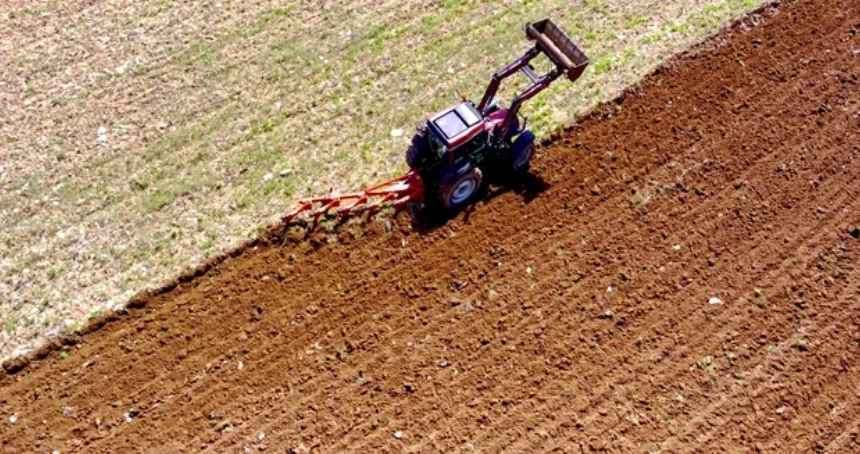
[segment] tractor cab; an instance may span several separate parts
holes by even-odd
[[[431,141],[435,139],[448,150],[452,150],[467,142],[485,130],[483,118],[470,101],[466,101],[440,113],[428,120],[428,128],[431,134]]]
[[[417,131],[407,153],[407,162],[411,168],[419,172],[423,178],[433,179],[432,175],[439,173],[441,168],[452,167],[464,159],[476,164],[484,160],[484,153],[489,141],[489,132],[497,122],[494,118],[482,116],[472,102],[467,100],[430,117]]]

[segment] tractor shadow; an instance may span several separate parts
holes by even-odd
[[[498,185],[494,182],[485,183],[475,200],[462,208],[454,210],[448,210],[437,206],[429,205],[420,210],[409,209],[413,230],[420,234],[429,234],[446,225],[452,220],[462,215],[464,223],[468,224],[470,217],[475,211],[478,203],[486,204],[505,193],[512,193],[520,195],[526,204],[530,203],[551,187],[544,179],[531,173],[527,173],[515,181],[504,185]]]

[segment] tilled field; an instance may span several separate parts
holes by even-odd
[[[534,174],[521,190],[493,194],[445,226],[412,231],[402,216],[391,229],[346,227],[338,235],[319,232],[306,241],[285,237],[253,246],[197,277],[135,304],[128,314],[2,379],[0,435],[3,452],[248,452],[544,451],[579,452],[859,452],[860,440],[860,130],[860,1],[790,1],[755,15],[668,64],[613,103],[605,105],[542,148]]]

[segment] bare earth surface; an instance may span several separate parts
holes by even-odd
[[[860,3],[854,0],[800,1],[765,10],[668,64],[617,101],[604,106],[540,150],[533,177],[520,190],[496,193],[446,225],[412,232],[404,215],[389,233],[374,221],[368,228],[350,226],[335,236],[320,231],[305,241],[291,233],[227,259],[204,275],[137,304],[124,316],[0,380],[0,448],[4,452],[245,452],[267,449],[272,452],[534,452],[859,452],[860,420],[860,166]]]

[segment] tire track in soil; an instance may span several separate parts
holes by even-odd
[[[742,330],[734,338],[753,343],[752,321],[764,323],[773,340],[793,336],[798,315],[781,309],[774,318],[729,307],[716,315],[697,303],[709,287],[735,288],[732,299],[762,279],[783,290],[796,275],[807,287],[819,285],[808,272],[815,256],[834,244],[833,234],[856,220],[856,149],[849,140],[823,140],[837,119],[850,129],[849,108],[857,109],[857,62],[820,53],[844,30],[843,49],[856,44],[845,25],[855,2],[787,2],[758,29],[740,25],[649,77],[622,104],[607,104],[544,150],[537,167],[551,186],[537,199],[524,203],[517,194],[505,194],[427,236],[376,232],[328,245],[323,233],[306,242],[266,245],[223,263],[206,275],[152,300],[146,307],[90,335],[70,353],[77,363],[52,357],[4,380],[0,411],[20,414],[16,427],[0,426],[4,448],[115,451],[133,444],[140,449],[174,449],[228,451],[245,446],[346,448],[378,451],[467,449],[471,439],[488,442],[482,449],[551,446],[534,428],[570,426],[555,441],[564,451],[629,434],[624,446],[639,449],[654,439],[649,429],[672,439],[652,421],[637,426],[611,412],[580,429],[573,427],[582,418],[626,403],[630,409],[648,392],[662,398],[695,381],[683,373],[699,352],[712,351],[721,339],[698,328],[707,322],[721,333]],[[675,174],[677,159],[683,167],[678,192],[660,194],[644,207],[629,209],[627,190]],[[828,176],[808,195],[793,185],[843,156],[851,172]],[[775,426],[775,433],[758,433],[738,446],[761,442],[784,449],[789,427]],[[713,391],[705,389],[686,401],[706,416]],[[821,428],[821,444],[837,439],[842,425],[813,420]],[[812,207],[842,203],[853,210],[808,217]],[[848,87],[817,79],[817,69],[843,73]],[[843,376],[834,376],[814,402],[839,394]],[[761,364],[761,346],[737,361],[749,370]],[[628,346],[641,334],[660,330],[639,353]],[[760,261],[760,268],[734,267],[724,258],[734,252],[737,263]],[[121,423],[124,411],[137,406],[141,414],[130,424]],[[723,63],[743,57],[748,71],[742,74]],[[803,147],[828,147],[807,164]],[[786,166],[784,184],[769,175],[769,167]],[[595,382],[604,390],[585,400],[577,398]],[[791,357],[800,377],[810,372],[802,358]],[[786,202],[789,206],[762,210],[761,200]],[[594,318],[607,307],[616,312],[612,322]],[[665,414],[693,419],[684,408],[669,408]],[[714,220],[707,216],[733,208],[737,215]],[[788,260],[792,251],[806,251],[801,265]],[[58,415],[58,402],[76,410],[71,416]],[[831,309],[831,319],[842,313],[816,299],[814,308]],[[684,361],[650,358],[664,350]],[[827,103],[828,112],[808,113],[816,102]],[[685,245],[681,254],[667,250],[676,239]],[[763,32],[782,41],[754,43]],[[501,244],[508,250],[496,257],[486,252]],[[401,426],[408,436],[398,441],[390,435]],[[560,395],[577,404],[565,413]],[[604,294],[608,285],[617,285],[613,301]],[[521,268],[531,263],[535,277],[524,276]],[[450,287],[453,279],[469,284],[463,290]],[[675,438],[681,447],[692,446],[690,438]],[[735,429],[743,422],[731,419],[723,425]],[[438,368],[440,358],[449,358],[451,367]],[[104,427],[95,428],[92,421],[101,415]],[[781,228],[760,231],[767,221]],[[749,149],[729,148],[745,140]],[[633,276],[619,283],[619,271]],[[641,272],[624,263],[644,264]],[[651,383],[636,378],[651,373]],[[588,194],[595,182],[601,193]],[[784,110],[800,109],[785,119]],[[490,285],[498,296],[486,297]],[[432,334],[426,342],[415,335]]]

